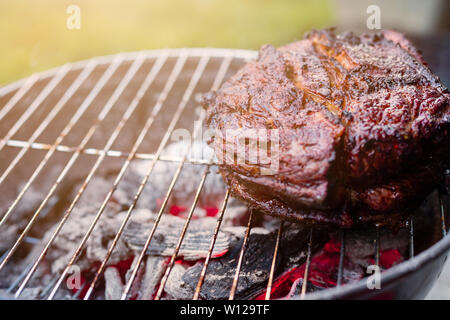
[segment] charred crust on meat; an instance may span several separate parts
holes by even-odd
[[[351,33],[335,34],[334,29],[312,30],[304,39],[278,48],[268,45],[262,47],[256,60],[248,63],[216,92],[206,95],[202,102],[207,111],[207,123],[209,127],[219,131],[235,128],[278,129],[280,133],[279,171],[270,176],[258,176],[254,166],[225,163],[220,166],[221,173],[235,195],[262,212],[286,219],[310,223],[333,224],[347,228],[356,222],[381,223],[400,217],[436,187],[442,163],[447,162],[450,149],[448,132],[450,125],[449,91],[431,71],[420,53],[402,33],[392,30],[358,36]]]

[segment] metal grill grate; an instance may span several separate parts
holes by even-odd
[[[0,89],[0,122],[6,118],[37,84],[45,80],[44,86],[6,132],[0,143],[0,151],[7,147],[20,150],[0,175],[0,185],[5,183],[8,177],[18,166],[30,150],[39,150],[45,154],[1,218],[0,227],[9,219],[30,187],[57,153],[70,155],[63,168],[18,238],[1,259],[0,273],[11,260],[22,242],[36,242],[29,234],[36,221],[41,215],[62,181],[66,179],[79,158],[83,155],[95,156],[95,161],[84,177],[83,183],[58,223],[56,228],[40,254],[22,273],[9,288],[10,293],[14,291],[16,299],[20,296],[71,214],[92,178],[107,158],[125,159],[109,191],[98,209],[94,219],[59,277],[50,282],[42,294],[51,301],[67,276],[71,266],[75,263],[132,161],[136,159],[152,160],[130,204],[126,215],[94,277],[84,297],[89,299],[101,278],[110,257],[158,161],[171,161],[179,164],[168,188],[155,222],[150,232],[123,292],[122,299],[127,299],[141,264],[185,163],[204,165],[204,171],[174,252],[162,278],[155,299],[160,299],[175,262],[211,166],[217,165],[212,161],[189,158],[189,150],[178,157],[163,156],[162,152],[183,113],[192,102],[194,94],[207,69],[212,75],[212,85],[201,90],[217,89],[230,72],[230,66],[234,64],[237,69],[245,60],[255,58],[256,53],[252,51],[213,49],[180,49],[143,52],[100,58],[65,66],[48,72],[34,75],[25,80]],[[167,77],[146,121],[136,138],[131,149],[123,150],[113,149],[117,139],[156,79],[160,79],[164,70],[168,69],[169,59],[173,66],[167,73]],[[187,63],[195,65],[185,88],[155,152],[139,152],[145,138],[154,127],[156,119],[164,109],[174,87],[179,79],[185,76]],[[126,65],[126,71],[99,111],[78,145],[62,144],[93,105],[97,98],[119,70]],[[89,146],[91,139],[132,84],[137,87],[131,101],[127,101],[125,109],[108,139],[101,148]],[[52,144],[38,140],[41,136],[64,110],[68,103],[89,80],[92,87]],[[28,139],[15,139],[16,134],[24,128],[35,113],[54,92],[56,88],[61,87],[62,95],[36,127]],[[227,190],[218,214],[216,225],[207,256],[203,265],[193,298],[198,300],[231,192]],[[247,246],[250,240],[253,216],[251,211],[236,267],[235,273],[228,299],[234,299]],[[283,232],[283,222],[280,223],[276,239],[265,299],[270,299],[280,242]],[[305,298],[311,262],[314,229],[310,229],[304,278],[301,291],[301,298]],[[341,242],[337,286],[341,286],[344,268],[344,256],[346,245],[346,234],[344,229],[341,233]],[[380,233],[377,228],[376,237],[373,241],[375,248],[375,263],[379,265],[380,253]],[[411,218],[409,225],[410,229],[409,257],[414,257],[414,225]],[[440,202],[442,221],[442,236],[446,236],[445,206]],[[205,115],[201,115],[193,131],[194,140],[199,133]],[[152,64],[142,81],[137,76],[145,63]],[[93,81],[92,74],[100,67],[105,68],[100,77]],[[77,76],[68,82],[66,78],[75,71]],[[218,67],[212,72],[212,59]],[[78,297],[84,287],[74,294],[74,298]]]

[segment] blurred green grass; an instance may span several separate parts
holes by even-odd
[[[171,47],[221,47],[255,49],[266,43],[279,45],[301,38],[306,31],[332,25],[333,19],[330,2],[326,0],[280,0],[276,1],[260,0],[156,0],[149,1],[133,0],[124,1],[116,0],[80,0],[76,1],[56,0],[0,0],[0,86],[33,73],[57,66],[69,61],[76,61],[99,55],[138,50]],[[73,3],[81,8],[81,30],[68,30],[65,22],[69,16],[66,12],[67,7]]]

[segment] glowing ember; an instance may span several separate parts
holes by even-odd
[[[180,206],[174,205],[170,207],[169,213],[175,216],[179,216],[179,215],[187,210],[187,208],[183,206]]]
[[[340,251],[340,242],[333,240],[326,243],[321,251],[311,259],[310,267],[307,282],[313,286],[322,289],[333,287],[337,285]],[[295,285],[304,281],[306,264],[291,269],[280,276],[274,282],[272,286],[271,299],[276,299],[288,297],[294,290],[292,290]],[[388,249],[380,251],[380,267],[387,269],[401,262],[404,259],[398,249]],[[343,276],[343,284],[360,279],[365,276],[364,271],[364,267],[351,262],[346,255],[344,258],[344,269],[351,275]],[[375,263],[373,257],[367,257],[366,261],[367,265]],[[265,299],[265,291],[254,299],[261,300]]]

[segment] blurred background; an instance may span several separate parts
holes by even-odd
[[[374,25],[373,11],[368,12],[369,7],[375,5],[379,10],[379,23],[381,28],[395,28],[407,34],[423,51],[434,72],[440,76],[446,85],[450,86],[450,22],[448,18],[450,11],[450,0],[287,0],[270,1],[266,0],[154,0],[149,1],[135,0],[122,1],[116,0],[0,0],[0,86],[40,71],[55,67],[67,62],[81,60],[96,56],[147,49],[185,47],[214,47],[256,49],[267,42],[277,46],[303,38],[304,33],[314,28],[337,26],[339,30],[353,31],[357,33],[375,31],[368,28],[368,18]],[[450,263],[446,264],[445,271],[428,298],[450,299]],[[68,9],[72,6],[79,8],[79,28],[68,28],[68,22],[75,12]]]
[[[449,1],[441,0],[303,0],[280,0],[276,1],[260,0],[155,0],[148,1],[136,0],[121,1],[117,0],[0,0],[0,86],[33,73],[60,65],[66,62],[86,59],[90,57],[137,50],[170,47],[217,47],[257,49],[263,44],[270,43],[277,46],[302,38],[304,33],[314,28],[337,26],[341,29],[359,32],[369,31],[367,27],[367,8],[371,5],[379,5],[381,28],[394,27],[411,35],[421,36],[449,31]],[[69,29],[66,24],[71,15],[67,10],[73,4],[80,9],[80,29]]]

